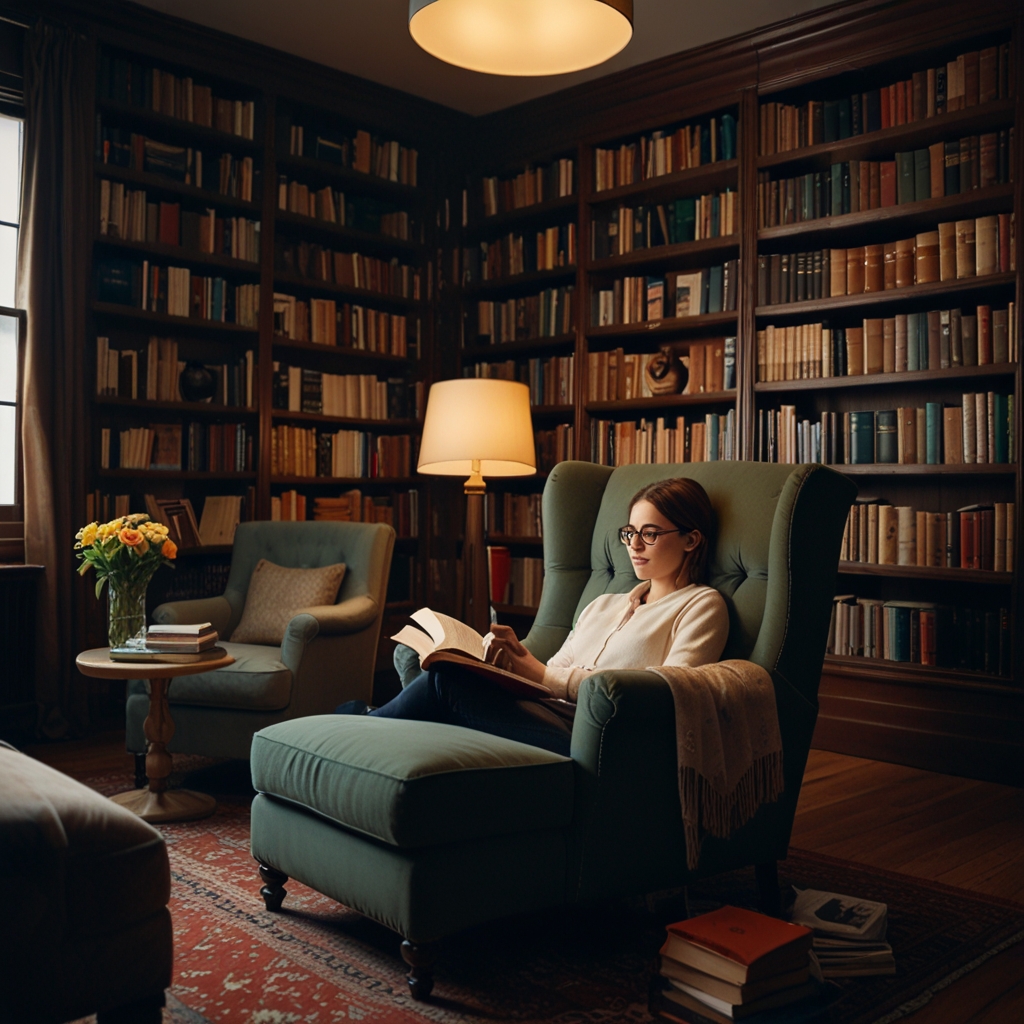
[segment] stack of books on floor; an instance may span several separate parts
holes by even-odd
[[[886,940],[887,908],[885,904],[834,893],[794,887],[796,898],[790,916],[792,921],[811,929],[814,933],[811,955],[811,972],[821,978],[845,977],[895,974],[895,963],[891,947]]]
[[[724,905],[718,910],[669,925],[651,992],[650,1009],[654,1016],[687,1024],[724,1024],[741,1019],[756,1024],[795,1024],[813,1019],[839,996],[838,990],[811,977],[810,956],[812,929],[739,908]]]

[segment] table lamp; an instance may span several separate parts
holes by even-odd
[[[483,505],[486,477],[530,476],[537,471],[528,386],[512,381],[481,378],[461,378],[434,383],[429,391],[417,469],[421,474],[463,476],[467,507],[463,554],[464,590],[463,621],[481,633],[488,632],[490,624],[488,574],[484,536]]]

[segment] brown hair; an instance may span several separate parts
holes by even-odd
[[[647,501],[676,528],[683,532],[697,532],[700,539],[693,549],[685,553],[677,580],[684,575],[689,583],[707,584],[711,549],[714,541],[715,525],[715,514],[709,498],[704,488],[697,481],[687,478],[668,478],[645,486],[634,495],[629,504],[630,512],[639,501]]]

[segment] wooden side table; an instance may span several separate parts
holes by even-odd
[[[170,713],[167,691],[172,678],[211,671],[232,664],[235,660],[221,648],[215,648],[202,654],[199,661],[184,663],[149,661],[130,662],[112,661],[109,657],[109,647],[84,651],[76,659],[77,666],[84,675],[100,678],[125,680],[142,677],[148,678],[150,686],[150,709],[143,728],[148,742],[146,770],[149,781],[148,787],[115,795],[110,798],[152,824],[197,820],[209,816],[216,809],[216,800],[209,795],[182,789],[168,789],[167,781],[172,765],[172,756],[166,749],[176,729]]]

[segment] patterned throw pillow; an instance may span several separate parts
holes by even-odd
[[[289,621],[303,608],[334,603],[346,569],[345,563],[340,563],[320,568],[300,569],[282,567],[262,558],[257,564],[252,575],[241,620],[229,639],[232,643],[281,644]]]

